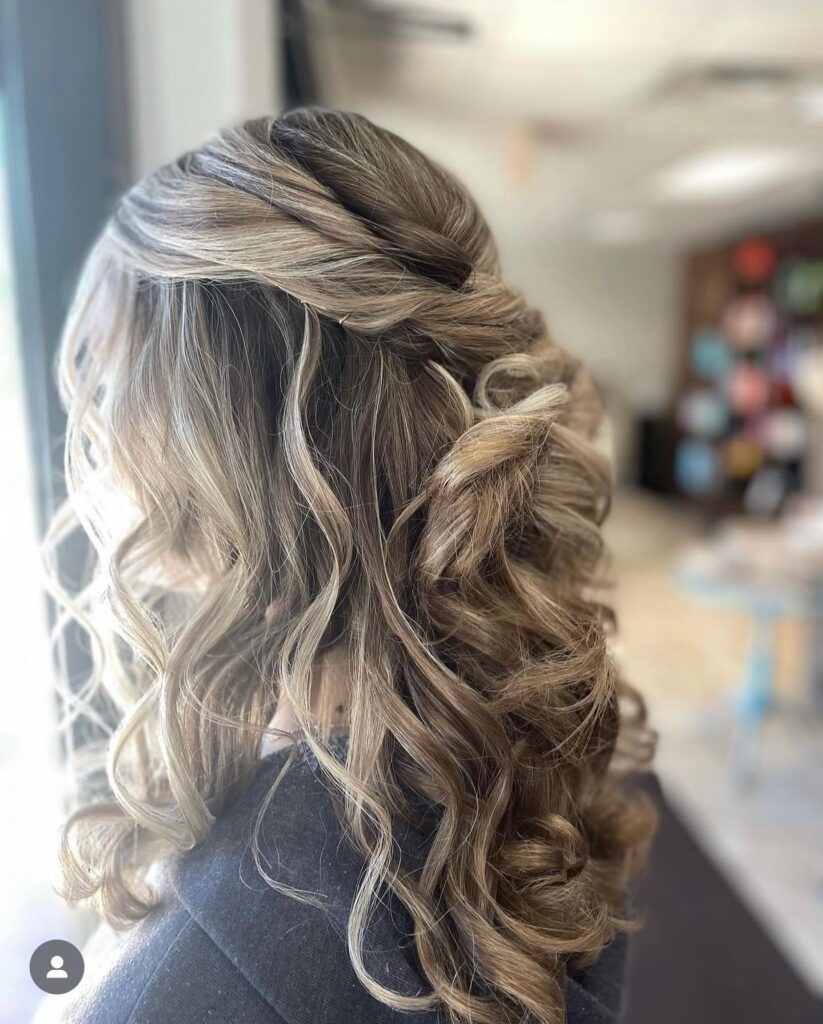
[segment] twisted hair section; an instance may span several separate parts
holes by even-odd
[[[69,716],[93,715],[102,698],[118,724],[88,761],[105,778],[99,794],[70,818],[63,850],[70,896],[94,900],[110,919],[125,922],[146,914],[152,899],[144,875],[151,861],[196,844],[249,779],[278,700],[287,696],[316,757],[339,796],[341,817],[367,865],[348,922],[353,968],[375,997],[402,1010],[438,1005],[453,1023],[562,1022],[568,964],[591,961],[626,923],[625,881],[649,828],[648,815],[621,783],[650,753],[640,702],[618,677],[606,646],[610,615],[600,600],[601,524],[609,505],[610,473],[594,442],[601,414],[595,393],[583,369],[548,337],[542,317],[502,281],[490,232],[471,198],[449,174],[397,137],[352,114],[307,109],[227,130],[141,182],[123,198],[89,258],[64,335],[60,382],[69,417],[66,463],[71,498],[48,538],[53,551],[80,526],[96,552],[93,573],[72,592],[54,580],[67,612],[89,632],[96,670],[81,693],[66,694]],[[389,889],[409,910],[426,992],[395,992],[373,975],[364,957],[371,913]],[[349,742],[345,764],[332,754],[313,709],[318,665],[332,652],[348,665],[345,711]],[[429,807],[428,851],[422,868],[405,863],[397,829]]]

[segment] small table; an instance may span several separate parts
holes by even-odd
[[[744,613],[750,624],[746,664],[734,703],[735,730],[731,753],[733,781],[741,785],[750,785],[756,770],[760,737],[765,718],[774,701],[776,624],[784,617],[815,617],[819,613],[822,575],[817,557],[801,557],[791,533],[783,524],[753,525],[745,520],[725,523],[717,538],[696,546],[685,555],[677,567],[677,578],[680,585],[691,597],[717,607]]]

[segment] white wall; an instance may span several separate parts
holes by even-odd
[[[682,260],[676,253],[642,248],[595,247],[563,243],[541,246],[500,245],[505,277],[524,290],[529,300],[543,310],[555,341],[585,361],[601,385],[638,411],[654,411],[665,407],[672,393],[675,381],[681,306],[680,288]]]
[[[642,247],[599,247],[574,243],[530,243],[523,240],[498,238],[504,274],[511,283],[523,289],[529,301],[543,311],[554,340],[585,362],[604,394],[611,418],[616,469],[621,479],[632,477],[635,437],[633,418],[636,413],[654,413],[666,410],[674,391],[677,377],[681,310],[682,257],[676,252]]]
[[[275,6],[270,0],[128,0],[126,30],[129,68],[133,174],[137,178],[195,146],[215,130],[249,117],[275,112],[279,109]]]

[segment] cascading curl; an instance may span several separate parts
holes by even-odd
[[[438,1004],[456,1022],[563,1021],[566,966],[593,958],[626,923],[624,888],[649,826],[648,816],[619,780],[648,754],[641,706],[616,673],[607,648],[608,613],[596,595],[611,477],[593,442],[601,414],[594,390],[578,363],[550,340],[541,316],[501,280],[492,236],[472,200],[452,176],[395,136],[356,115],[308,109],[231,128],[140,182],[122,200],[89,257],[62,343],[61,386],[69,417],[66,464],[71,498],[49,537],[54,549],[78,524],[90,536],[98,559],[89,585],[61,598],[92,637],[97,671],[81,696],[68,697],[71,715],[91,713],[101,692],[115,704],[120,720],[104,751],[108,797],[80,808],[68,823],[64,853],[69,893],[94,900],[111,920],[132,921],[150,908],[144,870],[156,858],[196,844],[250,776],[279,697],[287,696],[322,768],[341,794],[341,815],[368,864],[349,919],[349,950],[355,970],[374,996],[402,1010]],[[410,910],[428,995],[393,993],[370,974],[362,955],[370,912],[387,885]],[[317,666],[331,651],[346,660],[347,763],[328,751],[314,708]],[[397,860],[396,824],[418,797],[438,812],[424,866],[419,872]]]

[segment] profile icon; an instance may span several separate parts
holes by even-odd
[[[64,960],[62,956],[55,954],[50,958],[51,969],[47,972],[46,977],[48,979],[68,979],[68,974],[63,968]]]
[[[57,939],[43,942],[32,954],[29,967],[32,980],[43,992],[56,995],[68,993],[78,986],[83,976],[85,967],[81,951],[68,941]]]

